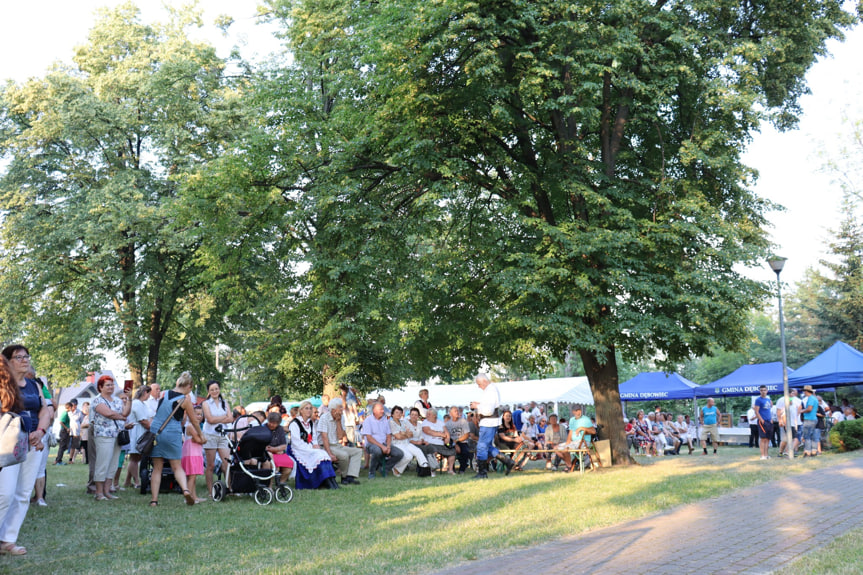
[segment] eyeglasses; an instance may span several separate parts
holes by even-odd
[[[31,357],[30,355],[15,355],[11,358],[17,361],[28,361],[32,358]]]

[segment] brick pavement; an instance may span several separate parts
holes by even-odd
[[[441,572],[437,575],[483,575],[500,571],[504,565],[516,570],[549,574],[601,573],[611,575],[636,572],[663,572],[726,575],[761,575],[778,571],[800,556],[822,547],[838,536],[863,524],[863,457],[855,460],[773,481],[693,504],[685,505],[641,519],[480,560],[462,563]]]

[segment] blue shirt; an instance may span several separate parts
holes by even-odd
[[[524,410],[518,409],[512,412],[513,422],[517,429],[521,429],[523,425],[522,416]]]
[[[772,407],[772,402],[769,397],[757,397],[754,403],[755,408],[757,409],[762,420],[769,422],[772,421],[771,409]]]
[[[580,418],[571,417],[569,421],[569,428],[572,433],[571,442],[577,444],[584,438],[587,445],[591,444],[592,435],[587,434],[583,431],[576,432],[575,430],[580,427],[587,428],[594,428],[593,424],[590,418],[583,414]]]
[[[817,417],[818,401],[814,395],[810,395],[803,403],[803,410],[810,406],[813,408],[808,412],[802,414],[804,421],[808,420],[811,421],[817,421]]]
[[[706,406],[702,408],[703,424],[706,425],[713,425],[717,424],[717,420],[718,410],[715,405],[712,407],[706,407]]]
[[[24,429],[29,433],[37,430],[39,421],[39,412],[42,406],[42,394],[36,382],[29,379],[25,379],[25,386],[19,389],[24,407],[24,411],[20,413],[23,419],[22,424],[25,425]]]

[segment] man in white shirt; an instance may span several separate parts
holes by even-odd
[[[476,454],[478,471],[474,478],[479,479],[486,479],[489,466],[488,461],[489,456],[501,459],[500,451],[494,446],[494,440],[500,421],[500,397],[499,390],[490,380],[489,376],[483,372],[476,376],[476,382],[481,392],[479,400],[470,402],[470,408],[477,411],[479,418],[479,437]],[[514,464],[510,457],[505,457],[503,461],[505,466],[505,475],[509,474]]]
[[[750,429],[749,448],[755,447],[758,443],[758,419],[754,408],[751,406],[746,415],[748,424]]]
[[[336,398],[329,401],[327,411],[321,415],[316,428],[319,437],[318,443],[329,455],[340,476],[342,485],[359,484],[358,478],[363,458],[363,452],[361,448],[347,446],[347,438],[344,428],[343,405],[341,398]]]
[[[160,384],[156,383],[151,383],[150,386],[151,391],[150,396],[145,402],[150,412],[150,420],[155,416],[158,405],[158,403],[161,398],[161,393]]]
[[[799,434],[797,424],[802,403],[798,397],[796,390],[791,390],[789,397],[790,399],[790,416],[792,435],[792,449],[797,450],[799,443]],[[785,397],[783,396],[776,401],[777,417],[777,421],[780,428],[780,438],[779,457],[787,455],[786,450],[787,440],[785,410]]]

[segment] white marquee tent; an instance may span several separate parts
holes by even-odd
[[[586,377],[571,377],[536,380],[496,382],[501,395],[502,404],[510,406],[535,401],[539,403],[553,403],[556,412],[559,403],[593,405],[594,401]],[[474,383],[461,385],[409,385],[400,389],[388,390],[377,390],[367,395],[371,398],[384,395],[388,408],[398,405],[404,408],[412,406],[418,399],[419,390],[426,388],[429,392],[429,400],[435,407],[453,406],[468,407],[471,401],[477,400],[481,392]]]

